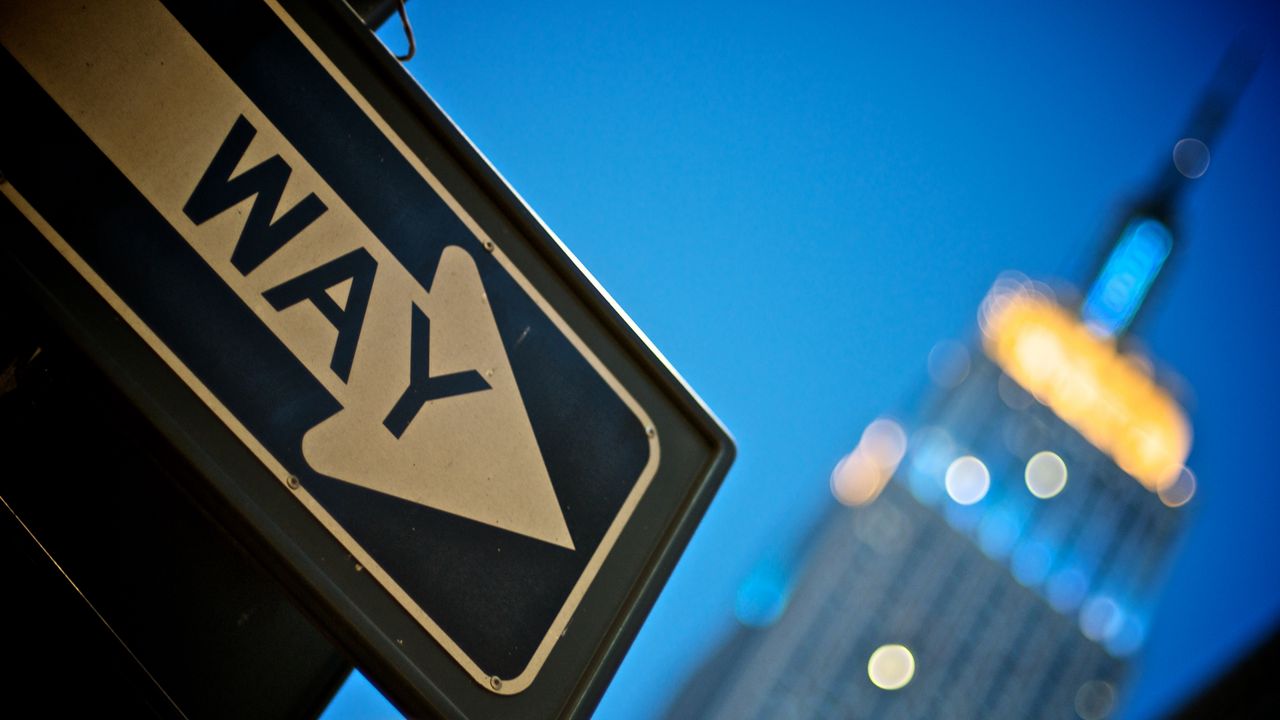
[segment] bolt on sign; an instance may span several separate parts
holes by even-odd
[[[0,119],[0,215],[8,242],[2,260],[22,266],[78,340],[196,467],[211,505],[265,551],[268,563],[384,691],[408,713],[472,718],[577,716],[589,713],[729,464],[734,450],[726,432],[565,250],[345,6],[335,2],[105,0],[90,2],[6,2],[0,12],[0,68],[9,110]]]

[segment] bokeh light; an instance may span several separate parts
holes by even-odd
[[[907,444],[907,437],[902,427],[896,421],[886,418],[879,418],[868,425],[861,437],[859,448],[865,451],[876,464],[892,473],[905,455]]]
[[[898,423],[888,418],[879,418],[868,425],[854,450],[840,460],[832,471],[830,478],[831,491],[838,501],[848,506],[859,506],[867,504],[875,500],[896,471],[905,454],[907,446],[906,433]]]
[[[1104,595],[1090,597],[1083,605],[1080,611],[1079,623],[1082,634],[1091,640],[1098,642],[1108,640],[1116,635],[1120,630],[1123,624],[1124,614],[1118,604],[1112,599]]]
[[[1053,554],[1049,545],[1042,541],[1032,540],[1018,545],[1011,558],[1011,571],[1018,582],[1028,587],[1034,587],[1045,581],[1053,562]]]
[[[1211,157],[1209,149],[1205,143],[1195,138],[1183,138],[1175,144],[1172,155],[1173,162],[1177,170],[1184,176],[1190,179],[1198,179],[1206,173],[1209,166]]]
[[[874,685],[885,690],[897,690],[903,688],[913,679],[915,671],[915,659],[910,650],[901,644],[887,644],[879,647],[870,656],[867,667],[868,676]]]
[[[1070,612],[1079,607],[1089,589],[1089,580],[1082,571],[1074,567],[1069,567],[1055,573],[1048,579],[1045,592],[1048,601],[1055,610],[1065,613]]]
[[[978,543],[984,553],[993,558],[1000,559],[1007,557],[1018,538],[1021,528],[1019,519],[1015,513],[1008,508],[1000,508],[987,513],[982,519],[978,528]]]
[[[1175,482],[1191,447],[1191,427],[1181,407],[1166,390],[1153,381],[1147,368],[1118,351],[1112,339],[1097,336],[1068,311],[1031,284],[1010,291],[1008,281],[998,281],[980,310],[986,352],[1010,377],[1077,430],[1093,445],[1112,457],[1119,466],[1153,492]]]
[[[910,440],[913,451],[911,466],[913,472],[924,475],[941,476],[956,454],[954,442],[946,430],[935,426],[926,426],[916,431]]]
[[[1118,657],[1126,657],[1137,651],[1144,643],[1146,636],[1146,628],[1140,617],[1133,613],[1125,613],[1118,631],[1105,642],[1105,648],[1112,655]]]
[[[744,625],[751,627],[766,627],[774,623],[782,615],[789,601],[791,590],[791,575],[783,564],[773,559],[767,559],[754,567],[746,579],[739,587],[735,597],[735,617]]]
[[[946,471],[945,480],[945,488],[952,500],[961,505],[972,505],[982,500],[986,495],[990,487],[990,475],[985,463],[972,455],[961,457],[952,462]]]
[[[1000,398],[1010,408],[1016,410],[1026,410],[1035,402],[1035,398],[1007,375],[1001,374],[998,380],[997,390]]]
[[[880,468],[862,449],[856,449],[839,461],[831,474],[830,482],[833,495],[842,505],[859,506],[869,503],[877,497],[887,479],[882,473]]]
[[[1189,469],[1184,467],[1172,484],[1159,490],[1158,494],[1161,501],[1169,507],[1180,507],[1188,503],[1195,494],[1197,485],[1195,476]]]
[[[1024,475],[1027,488],[1036,497],[1042,499],[1049,499],[1059,494],[1066,485],[1068,474],[1066,465],[1060,456],[1051,451],[1043,451],[1032,456],[1026,465]]]
[[[1084,683],[1078,690],[1075,697],[1074,704],[1077,715],[1083,720],[1102,720],[1110,715],[1114,708],[1116,695],[1114,687],[1109,683],[1097,680]]]

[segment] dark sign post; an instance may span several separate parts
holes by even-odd
[[[205,3],[123,1],[7,3],[0,13],[0,69],[10,110],[0,116],[0,170],[4,175],[6,258],[34,280],[44,303],[196,471],[209,507],[241,531],[304,606],[393,700],[409,714],[477,718],[581,716],[594,705],[733,457],[727,433],[451,123],[342,4],[251,0]]]

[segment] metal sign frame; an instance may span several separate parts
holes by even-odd
[[[50,243],[57,233],[24,204],[21,174],[14,174],[0,210],[0,226],[11,239],[1,251],[29,279],[32,290],[66,330],[202,475],[203,485],[191,490],[277,574],[297,600],[353,657],[375,683],[407,714],[464,718],[583,717],[594,707],[730,464],[735,450],[727,432],[574,258],[346,6],[334,1],[283,0],[254,8],[286,26],[332,74],[348,83],[349,92],[383,122],[406,156],[425,164],[484,236],[492,239],[611,376],[634,398],[661,444],[661,459],[597,566],[528,685],[504,695],[501,687],[484,687],[404,606],[298,498],[296,483],[284,483],[208,403],[143,337],[148,329],[129,326],[127,317]],[[46,131],[19,109],[0,120],[0,143],[28,142]],[[7,153],[0,149],[0,173]]]

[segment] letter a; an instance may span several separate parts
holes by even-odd
[[[376,261],[364,248],[358,248],[266,291],[263,296],[278,312],[305,300],[311,302],[339,332],[332,357],[330,367],[344,383],[348,381],[366,313],[377,267]],[[340,306],[327,291],[350,281],[351,285],[344,305]]]

